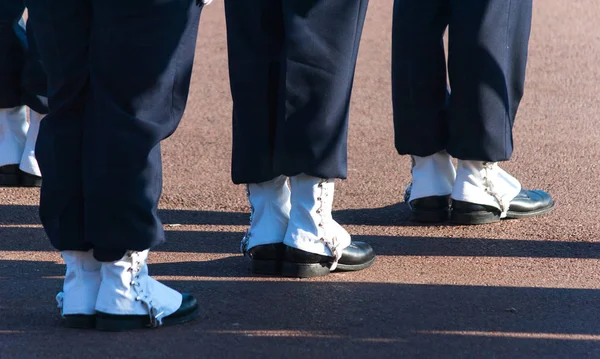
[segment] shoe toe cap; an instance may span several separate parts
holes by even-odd
[[[187,293],[183,293],[182,296],[182,302],[178,310],[169,317],[176,317],[185,316],[190,314],[197,310],[198,306],[197,299],[192,295]]]
[[[375,254],[373,249],[371,245],[367,243],[363,242],[357,242],[353,241],[349,246],[345,248],[339,262],[340,264],[349,265],[357,265],[366,263],[371,261],[375,258]]]
[[[553,200],[549,193],[541,190],[522,190],[517,197],[512,200],[510,204],[510,211],[519,212],[529,212],[536,211],[553,206],[554,204]]]

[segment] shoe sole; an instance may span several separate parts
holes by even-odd
[[[338,263],[338,264],[334,272],[344,272],[357,271],[365,269],[371,266],[375,261],[376,257],[374,257],[369,261],[365,263],[361,264],[351,265],[346,265]]]
[[[330,275],[331,271],[331,263],[303,263],[283,262],[283,266],[281,272],[282,276],[289,277],[307,278]],[[374,257],[369,261],[362,264],[349,265],[339,264],[333,272],[349,272],[362,270],[368,268],[374,263],[376,258]]]
[[[251,267],[252,273],[256,274],[265,275],[277,275],[281,274],[282,270],[282,262],[274,260],[256,260],[252,259],[251,262]]]
[[[199,308],[197,305],[194,310],[188,314],[184,315],[185,316],[170,318],[168,317],[163,319],[163,326],[168,326],[181,324],[186,323],[191,321],[198,316]]]
[[[42,183],[42,179],[43,178],[32,175],[26,174],[22,174],[20,180],[20,186],[23,187],[41,187]]]
[[[69,328],[82,329],[91,329],[95,328],[96,324],[96,315],[65,315],[64,318],[65,322],[65,326]]]
[[[450,217],[450,222],[454,224],[463,225],[473,225],[494,223],[500,221],[500,215],[490,212],[485,211],[471,212],[456,212],[452,211]]]
[[[500,215],[489,212],[482,211],[478,212],[463,213],[451,211],[450,219],[451,223],[461,225],[473,225],[494,223],[501,221]],[[507,216],[503,219],[518,219],[542,215],[551,211],[554,207],[554,202],[551,206],[534,211],[526,212],[521,212],[507,211]]]
[[[541,215],[545,214],[553,210],[555,206],[555,203],[553,203],[548,207],[546,207],[535,211],[527,212],[519,212],[507,211],[507,214],[506,219],[515,219],[524,218]]]
[[[28,177],[23,177],[15,175],[0,175],[0,187],[41,187],[42,183],[42,179],[34,176]]]
[[[118,332],[141,329],[151,328],[150,320],[148,315],[112,315],[107,313],[99,312],[97,314],[95,329],[102,331],[114,332]],[[191,312],[183,316],[171,318],[167,317],[163,319],[162,326],[168,326],[185,323],[192,320],[197,316],[199,308],[197,307]]]
[[[285,277],[289,277],[308,278],[328,275],[330,273],[331,263],[303,263],[283,262],[281,274]]]

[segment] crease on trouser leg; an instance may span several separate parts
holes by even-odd
[[[500,217],[505,218],[511,202],[521,191],[521,185],[519,181],[508,173],[499,167],[497,162],[491,162],[459,160],[456,180],[451,197],[452,199],[471,203],[496,207],[501,211]]]
[[[292,207],[287,231],[283,242],[288,246],[308,252],[325,256],[332,257],[331,271],[335,270],[345,248],[351,244],[351,237],[347,231],[332,218],[332,207],[334,196],[334,180],[318,178],[302,174],[290,178],[291,186],[291,203]]]

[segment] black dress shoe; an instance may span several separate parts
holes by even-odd
[[[101,312],[97,312],[96,319],[96,330],[115,332],[153,327],[157,326],[151,320],[149,315],[118,315]],[[198,312],[198,306],[196,298],[189,294],[182,294],[182,303],[178,310],[166,317],[162,318],[162,325],[165,326],[185,323],[194,319]]]
[[[283,256],[284,256],[285,246],[283,243],[275,243],[271,244],[259,245],[248,250],[247,254],[251,261],[252,272],[256,274],[271,275],[277,275],[281,273]]]
[[[522,190],[510,203],[506,218],[508,219],[529,217],[544,214],[552,210],[554,206],[554,202],[549,194],[540,190]],[[496,207],[471,203],[462,201],[452,200],[451,222],[463,225],[492,223],[500,221],[501,211]]]
[[[332,257],[320,255],[308,252],[292,247],[286,246],[283,259],[282,276],[305,278],[328,275],[331,271],[332,261]],[[368,244],[363,242],[351,242],[350,246],[344,248],[336,269],[333,271],[357,271],[369,267],[375,260],[375,254],[372,247]]]
[[[510,203],[506,218],[511,219],[521,218],[539,215],[547,213],[553,209],[555,204],[551,196],[547,192],[540,190],[522,190]]]
[[[429,223],[436,223],[448,220],[450,213],[450,195],[445,196],[432,196],[414,199],[408,203],[411,213],[411,219],[418,222]]]
[[[9,164],[11,165],[0,166],[0,187],[15,187],[20,185],[20,170],[18,164]]]

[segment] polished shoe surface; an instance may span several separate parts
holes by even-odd
[[[115,332],[147,328],[156,326],[149,314],[141,315],[123,315],[111,314],[98,311],[96,317],[96,330]],[[165,326],[185,323],[194,319],[198,312],[198,304],[196,298],[190,294],[182,293],[182,302],[178,310],[168,316],[162,318],[162,325]]]
[[[544,214],[550,212],[554,207],[554,202],[551,196],[547,192],[540,190],[522,190],[510,203],[506,218],[522,218]]]
[[[184,293],[182,295],[182,303],[179,309],[174,313],[168,316],[163,319],[163,325],[168,325],[181,324],[192,320],[197,315],[199,307],[196,298],[190,294]]]
[[[356,271],[364,269],[372,265],[376,258],[373,248],[368,243],[364,242],[353,241],[348,247],[344,248],[342,255],[338,263],[337,268],[333,271]]]
[[[332,257],[311,253],[292,247],[286,246],[283,258],[282,276],[306,278],[329,275],[333,261]],[[372,265],[376,257],[372,247],[368,243],[362,242],[353,242],[348,247],[344,248],[342,255],[334,271],[356,271],[364,269]]]
[[[540,190],[521,190],[519,194],[511,201],[505,219],[513,219],[522,218],[545,214],[551,211],[554,207],[554,202],[549,194]],[[456,224],[484,224],[497,222],[501,220],[501,211],[496,207],[471,203],[462,201],[452,200],[451,221]]]
[[[256,274],[273,275],[280,274],[281,272],[283,256],[284,256],[285,246],[283,243],[275,243],[271,244],[259,245],[248,250],[247,254],[251,261],[252,272]]]
[[[20,185],[20,172],[18,164],[13,164],[0,167],[0,187],[16,187]]]
[[[411,211],[411,219],[418,222],[427,223],[433,223],[444,222],[449,218],[450,212],[450,196],[433,196],[420,198],[407,202]]]

